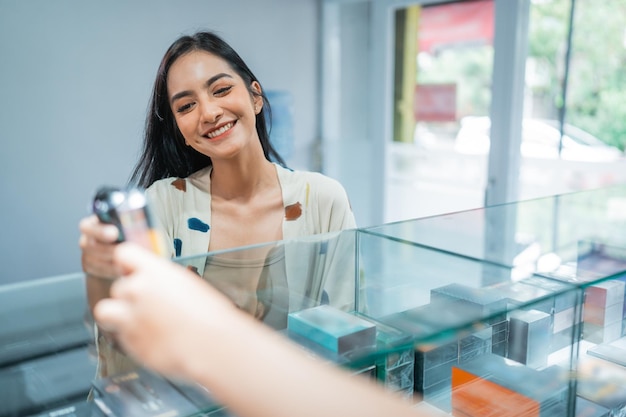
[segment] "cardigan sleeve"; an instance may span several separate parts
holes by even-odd
[[[172,220],[174,217],[171,212],[173,207],[167,194],[166,186],[167,180],[162,180],[154,183],[146,190],[146,194],[152,218],[156,223],[156,227],[158,227],[163,235],[166,253],[171,258],[175,257],[175,251],[172,234],[173,228]]]

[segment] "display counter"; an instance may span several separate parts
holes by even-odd
[[[0,295],[0,416],[21,416],[38,415],[48,410],[74,410],[81,415],[90,407],[85,403],[95,372],[95,360],[90,347],[93,337],[87,324],[89,320],[83,274],[72,274],[1,286]]]
[[[626,355],[626,335],[624,289],[626,278],[626,186],[617,186],[608,188],[537,199],[415,220],[387,224],[360,230],[364,234],[370,234],[425,251],[433,250],[474,260],[480,263],[485,272],[482,277],[482,285],[495,286],[507,285],[508,280],[525,283],[529,274],[542,277],[556,285],[564,284],[573,286],[581,291],[580,304],[555,303],[552,310],[552,348],[571,349],[573,359],[571,373],[575,382],[568,387],[575,396],[567,413],[553,415],[590,415],[597,416],[620,415],[626,411],[626,364],[623,359]],[[519,328],[518,312],[508,312],[509,337]],[[520,346],[510,339],[506,356],[512,358]],[[486,415],[483,411],[468,415]],[[524,415],[520,414],[502,414],[500,410],[496,415]],[[508,272],[501,267],[511,268]]]
[[[372,378],[411,404],[447,415],[470,416],[606,416],[626,411],[626,302],[626,188],[619,187],[534,200],[378,226],[211,253],[175,260],[196,272],[263,323],[293,341],[310,354],[340,366],[357,377]],[[91,319],[86,306],[84,276],[77,274],[0,287],[0,417],[34,415],[171,415],[229,415],[204,387],[167,380],[138,367],[104,377],[97,377]],[[90,390],[94,400],[86,401]]]

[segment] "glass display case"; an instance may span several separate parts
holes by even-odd
[[[574,357],[572,372],[575,377],[574,412],[562,415],[622,415],[626,410],[626,368],[624,364],[626,337],[624,298],[624,283],[626,279],[626,186],[618,186],[602,189],[568,194],[409,221],[394,223],[363,229],[363,233],[369,233],[424,250],[438,250],[443,253],[459,255],[478,262],[485,268],[499,273],[485,275],[483,283],[498,286],[510,279],[515,280],[534,274],[556,285],[563,284],[574,286],[582,292],[581,305],[573,308],[570,303],[561,304],[562,312],[554,305],[552,327],[553,337],[559,336],[560,342],[552,341],[564,348],[573,341],[572,350]],[[513,321],[509,318],[509,330],[513,329]]]
[[[582,301],[582,290],[567,282],[556,281],[531,273],[522,276],[510,267],[456,255],[391,237],[362,231],[358,235],[360,277],[357,295],[356,310],[360,313],[409,334],[414,342],[414,401],[443,412],[461,416],[532,415],[529,410],[540,409],[539,415],[574,415],[575,387],[571,375],[575,366],[576,342],[580,326],[577,314]],[[514,409],[518,414],[509,414]]]
[[[174,260],[206,279],[240,307],[311,354],[343,368],[357,377],[372,378],[409,403],[436,414],[462,416],[608,416],[626,412],[626,202],[626,188],[617,187],[521,202],[384,225],[209,253]],[[200,415],[225,416],[229,414],[203,387],[171,381],[136,366],[103,377],[97,376],[93,326],[85,296],[85,279],[81,273],[0,287],[0,417],[69,415],[82,416],[115,415]]]

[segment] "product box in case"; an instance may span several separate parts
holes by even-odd
[[[371,322],[349,313],[337,309],[327,305],[323,305],[289,314],[288,319],[288,332],[294,333],[312,341],[336,353],[341,354],[357,349],[376,347],[376,326]]]
[[[431,303],[436,304],[440,302],[452,301],[460,305],[471,306],[476,312],[476,317],[486,317],[496,315],[491,320],[497,323],[501,321],[502,316],[506,310],[507,304],[507,297],[501,291],[488,288],[473,288],[462,284],[454,283],[445,286],[432,289],[430,295],[431,299]]]
[[[492,347],[492,340],[493,328],[487,328],[476,332],[459,340],[459,363],[463,363],[487,353],[492,353],[491,349]]]
[[[564,376],[568,371],[554,366],[540,370],[536,370],[500,356],[492,354],[487,354],[470,361],[452,368],[452,406],[454,415],[466,415],[475,416],[490,415],[502,417],[526,416],[551,417],[559,417],[565,415],[567,395],[567,386]]]
[[[427,392],[430,387],[436,386],[440,386],[442,382],[450,382],[451,378],[451,371],[452,367],[458,364],[458,343],[456,341],[437,346],[420,346],[415,349],[415,375],[414,380],[416,392]]]
[[[398,329],[391,327],[377,321],[374,321],[377,331],[377,348],[378,352],[376,360],[376,376],[386,389],[398,393],[402,396],[407,397],[412,397],[414,384],[414,364],[415,358],[413,341],[409,336]]]
[[[587,354],[595,357],[609,361],[626,368],[626,336],[619,339],[608,343],[606,343],[595,345],[591,347],[587,350]]]
[[[618,280],[611,280],[592,285],[586,288],[585,293],[585,300],[583,306],[583,338],[594,343],[603,343],[612,341],[620,338],[622,334],[622,326],[624,306],[625,286],[625,282]]]
[[[529,366],[533,368],[538,368],[546,366],[550,349],[551,317],[549,314],[538,310],[517,310],[510,313],[509,318],[509,335],[507,357],[518,362]]]
[[[491,352],[492,344],[492,327],[488,328],[463,336],[456,340],[436,345],[430,344],[418,345],[415,349],[415,360],[414,391],[421,394],[424,400],[446,411],[450,411],[450,398],[452,375],[452,367]]]
[[[621,279],[626,278],[626,248],[620,247],[598,242],[582,240],[578,242],[578,253],[576,265],[576,274],[579,278],[587,281],[611,275]]]
[[[452,302],[451,310],[456,312],[466,319],[476,319],[485,318],[484,322],[488,324],[492,327],[492,352],[505,356],[507,346],[508,334],[507,336],[508,325],[506,316],[506,312],[508,304],[508,299],[507,295],[499,290],[488,288],[474,288],[458,283],[454,283],[445,286],[432,289],[430,295],[432,305],[437,306],[451,305]]]

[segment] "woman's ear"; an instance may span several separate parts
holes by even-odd
[[[260,84],[256,81],[253,81],[250,86],[252,94],[253,103],[255,114],[259,114],[261,111],[263,107],[263,101],[262,92]]]

